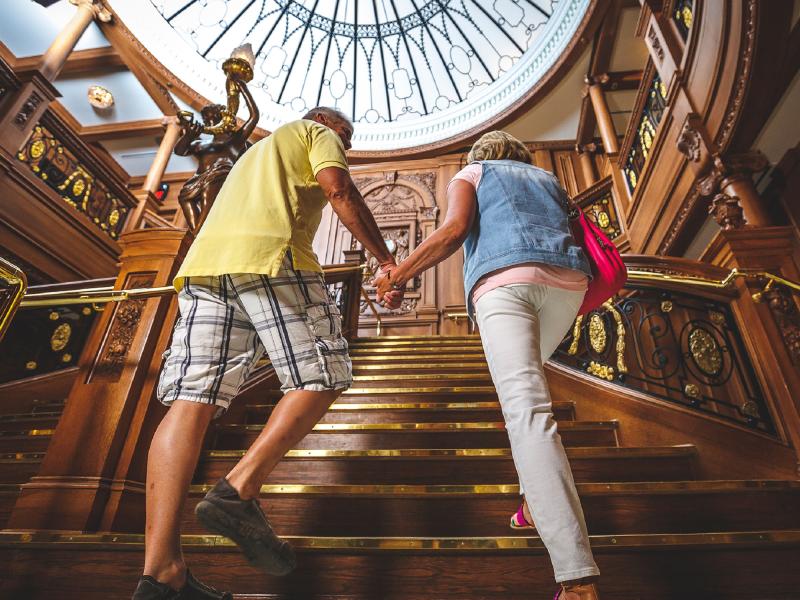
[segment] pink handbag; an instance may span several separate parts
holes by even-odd
[[[576,243],[583,249],[591,267],[592,277],[578,314],[583,315],[600,306],[619,291],[624,285],[627,280],[627,269],[615,244],[609,240],[602,230],[589,219],[581,209],[574,205],[570,207],[569,215],[571,230]]]

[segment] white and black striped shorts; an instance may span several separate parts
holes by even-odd
[[[177,399],[217,405],[223,413],[256,364],[266,351],[285,391],[300,389],[318,391],[345,389],[352,384],[352,369],[347,342],[342,336],[340,313],[329,295],[320,273],[292,270],[291,257],[286,258],[276,278],[252,273],[186,278],[178,297],[180,316],[175,325],[171,346],[166,353],[157,392],[159,400],[167,406]]]

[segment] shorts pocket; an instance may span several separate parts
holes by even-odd
[[[334,389],[343,385],[348,385],[351,378],[351,369],[347,342],[341,334],[341,317],[339,311],[333,303],[320,303],[307,305],[306,309],[308,325],[312,335],[320,372],[325,388]]]
[[[332,303],[325,302],[312,304],[306,306],[306,312],[308,325],[313,335],[317,338],[341,338],[341,316],[336,306]]]

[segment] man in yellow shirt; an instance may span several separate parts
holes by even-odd
[[[311,244],[328,201],[343,223],[380,262],[384,273],[396,267],[374,220],[350,176],[345,155],[354,129],[346,117],[333,109],[315,108],[300,120],[284,125],[245,152],[231,170],[175,279],[180,311],[158,385],[158,399],[171,407],[153,437],[148,457],[145,567],[133,600],[172,598],[232,598],[197,582],[187,570],[180,547],[180,521],[183,504],[196,466],[204,436],[212,418],[224,412],[265,350],[286,392],[263,430],[242,459],[197,505],[196,516],[207,529],[236,541],[252,565],[277,575],[289,573],[296,564],[290,544],[276,536],[258,502],[260,487],[283,455],[309,433],[331,404],[352,383],[352,368],[337,306],[330,300]],[[386,300],[396,306],[400,294]]]

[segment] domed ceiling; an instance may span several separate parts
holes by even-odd
[[[587,0],[249,0],[110,0],[111,7],[143,45],[172,73],[203,97],[215,102],[225,102],[224,75],[220,65],[238,45],[250,42],[256,55],[255,78],[249,85],[261,110],[260,126],[270,131],[317,105],[334,106],[350,116],[355,124],[354,150],[389,151],[442,143],[475,128],[517,105],[558,61],[579,30],[591,1]]]

